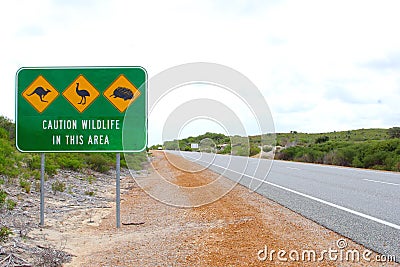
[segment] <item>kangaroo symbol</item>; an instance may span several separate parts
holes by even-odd
[[[40,86],[38,87],[30,94],[28,94],[28,96],[32,96],[33,94],[37,94],[40,98],[41,102],[47,102],[49,101],[43,100],[43,96],[44,97],[50,92],[52,92],[48,89],[44,89],[44,88]]]
[[[86,97],[91,95],[90,94],[87,90],[82,90],[84,89],[79,90],[79,83],[76,83],[76,93],[81,97],[81,101],[77,104],[80,104],[85,105],[86,103]]]

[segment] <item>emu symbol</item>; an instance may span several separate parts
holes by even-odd
[[[79,90],[79,83],[76,83],[76,93],[81,97],[81,101],[77,104],[80,104],[85,105],[86,103],[86,97],[91,95],[90,94],[87,90]]]
[[[32,96],[33,94],[37,94],[40,98],[41,102],[49,102],[45,100],[42,99],[50,92],[52,92],[48,89],[44,89],[44,88],[40,86],[38,87],[30,94],[28,94],[28,96]]]

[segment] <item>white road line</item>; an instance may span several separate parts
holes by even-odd
[[[213,164],[214,166],[219,167],[238,174],[241,175],[249,177],[249,178],[257,180],[270,185],[281,189],[290,192],[307,198],[327,205],[350,213],[359,216],[385,225],[394,228],[398,230],[400,230],[400,226],[390,222],[362,213],[330,202],[299,192],[276,184],[262,180],[246,174],[238,172],[216,164]],[[207,163],[209,163],[205,161],[201,162]]]
[[[362,180],[376,183],[379,183],[391,185],[400,186],[400,184],[393,183],[389,182],[378,181],[376,180],[364,179]]]
[[[385,175],[400,176],[400,173],[391,171],[380,170],[366,169],[350,167],[333,165],[318,164],[314,163],[298,162],[282,160],[278,160],[274,159],[273,161],[285,164],[290,164],[304,166],[311,166],[318,168],[327,168],[341,170],[347,171],[346,170],[361,172],[372,173],[383,175]]]
[[[285,167],[288,169],[297,170],[301,170],[301,169],[294,167]]]

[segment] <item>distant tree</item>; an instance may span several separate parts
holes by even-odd
[[[388,134],[390,138],[400,138],[400,127],[393,127],[388,129]]]
[[[227,145],[223,148],[224,149],[219,152],[222,154],[230,154],[231,152],[231,145]]]
[[[174,140],[172,141],[166,141],[164,142],[164,146],[166,150],[178,150],[179,148],[179,142],[178,140]]]
[[[156,150],[160,147],[162,147],[162,145],[160,144],[155,144],[157,145],[153,145],[148,149],[151,150]]]
[[[3,116],[0,116],[0,127],[3,128],[8,129],[14,127],[14,123],[9,119]]]
[[[323,143],[329,141],[329,137],[327,136],[322,136],[318,137],[315,141],[316,144]]]
[[[15,138],[15,126],[13,122],[9,119],[7,117],[1,116],[0,117],[0,128],[2,128],[6,130],[8,132],[10,140]]]
[[[261,148],[257,146],[252,144],[251,146],[250,144],[249,156],[253,156],[259,154],[261,152]]]

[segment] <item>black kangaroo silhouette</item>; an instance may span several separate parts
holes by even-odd
[[[28,96],[32,96],[33,94],[37,94],[40,98],[41,102],[49,102],[45,100],[43,100],[43,96],[44,97],[50,92],[52,92],[48,89],[44,89],[44,88],[40,86],[36,88],[35,89],[31,94],[28,94]]]
[[[77,104],[80,104],[85,105],[86,103],[86,97],[91,95],[90,94],[87,90],[81,89],[83,90],[79,90],[79,83],[76,83],[76,92],[80,97],[81,95],[81,101]],[[81,102],[85,101],[84,102],[84,103]]]

